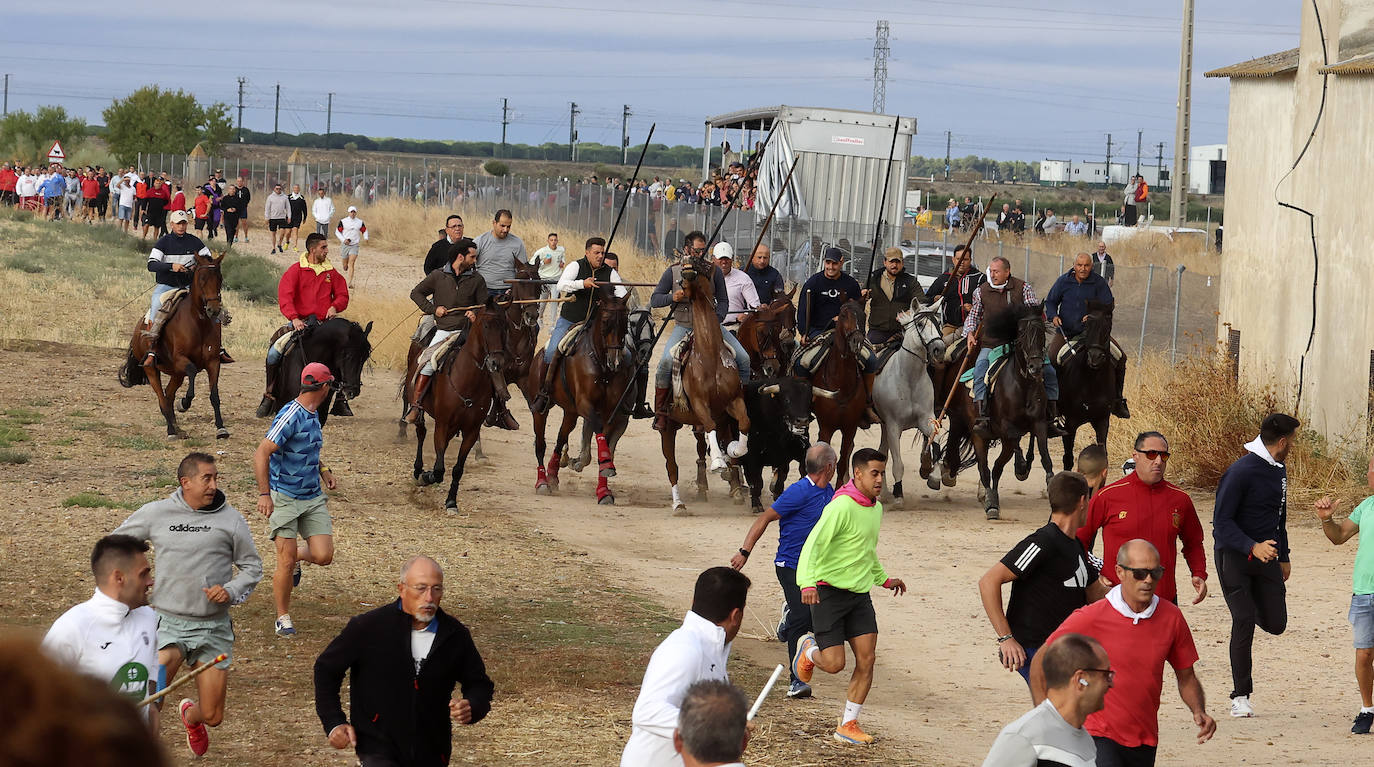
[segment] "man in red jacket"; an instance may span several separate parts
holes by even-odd
[[[315,232],[307,237],[306,245],[307,251],[298,262],[288,268],[279,282],[278,291],[279,309],[288,322],[283,328],[283,332],[270,347],[266,360],[266,390],[256,414],[261,419],[273,414],[273,393],[282,356],[296,334],[308,326],[334,317],[347,308],[349,299],[348,287],[344,278],[327,260],[328,240]]]
[[[16,191],[16,187],[18,179],[18,175],[10,163],[6,162],[0,168],[0,205],[13,205],[17,202]]]
[[[1086,524],[1078,530],[1077,537],[1088,551],[1092,552],[1099,527],[1103,533],[1103,562],[1113,563],[1122,544],[1136,538],[1148,541],[1157,548],[1165,571],[1156,591],[1161,598],[1177,603],[1178,595],[1174,574],[1180,538],[1196,596],[1192,603],[1198,605],[1207,595],[1207,572],[1202,527],[1191,499],[1183,490],[1164,479],[1164,471],[1170,454],[1167,441],[1161,433],[1151,431],[1139,434],[1134,444],[1135,471],[1097,492],[1092,499]],[[1104,567],[1103,576],[1114,586],[1117,582],[1110,567]]]

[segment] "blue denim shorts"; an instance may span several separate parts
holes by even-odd
[[[1354,648],[1359,649],[1367,649],[1374,648],[1374,594],[1361,595],[1356,593],[1352,598],[1347,620],[1352,624],[1354,639]]]

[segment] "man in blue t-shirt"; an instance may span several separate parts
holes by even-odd
[[[254,469],[258,490],[257,511],[268,517],[277,557],[273,581],[273,591],[278,615],[274,628],[277,636],[288,637],[296,633],[288,611],[292,587],[299,584],[301,576],[300,561],[322,566],[331,564],[333,555],[332,525],[324,489],[335,490],[336,482],[330,470],[321,463],[322,433],[317,411],[328,396],[334,379],[326,365],[314,361],[302,370],[300,395],[278,412],[266,436],[255,451]]]
[[[758,516],[746,535],[743,545],[731,559],[731,566],[738,571],[745,565],[753,548],[773,520],[779,521],[779,542],[775,560],[776,575],[782,587],[786,603],[777,635],[788,644],[788,659],[795,657],[797,641],[812,630],[810,607],[801,602],[801,591],[797,584],[797,563],[803,546],[826,505],[831,501],[834,491],[830,484],[836,472],[837,457],[833,447],[819,441],[808,449],[805,458],[806,475],[791,485],[763,512]],[[795,698],[811,697],[811,688],[793,674],[787,696]]]

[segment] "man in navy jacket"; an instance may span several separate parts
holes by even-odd
[[[1055,326],[1057,331],[1051,341],[1048,352],[1051,360],[1057,364],[1059,352],[1066,342],[1082,334],[1085,329],[1084,320],[1088,313],[1088,302],[1093,301],[1109,306],[1114,305],[1114,298],[1107,280],[1094,271],[1092,255],[1080,252],[1076,257],[1073,269],[1058,277],[1044,301],[1046,317]],[[1112,414],[1120,418],[1130,418],[1130,413],[1124,395],[1124,385],[1126,370],[1126,355],[1115,340],[1109,338],[1108,347],[1116,373],[1116,388]]]
[[[408,560],[402,570],[398,601],[354,617],[321,654],[314,666],[316,709],[331,746],[339,750],[353,745],[363,767],[436,767],[448,764],[451,752],[451,721],[473,725],[489,713],[494,686],[466,626],[438,608],[443,592],[443,573],[437,562],[421,555]],[[345,672],[351,672],[352,723],[343,713],[339,691]],[[455,686],[461,684],[462,698],[452,697]]]
[[[1249,697],[1253,691],[1252,668],[1252,646],[1256,625],[1274,636],[1285,632],[1287,617],[1285,584],[1291,573],[1286,525],[1287,497],[1286,460],[1300,422],[1287,414],[1272,414],[1263,421],[1259,437],[1245,445],[1246,454],[1231,465],[1220,479],[1214,509],[1215,560],[1224,596],[1232,617],[1230,653],[1233,681],[1231,714],[1235,717],[1254,716]]]

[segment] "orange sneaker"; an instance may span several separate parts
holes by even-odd
[[[861,745],[868,745],[874,743],[874,738],[861,730],[856,719],[841,724],[836,730],[833,735],[834,739],[840,742],[845,743]]]
[[[186,719],[187,711],[195,704],[187,697],[181,701],[179,707],[182,722],[186,730],[188,747],[192,754],[197,757],[203,756],[208,750],[209,742],[208,731],[204,723],[198,723],[194,725],[189,724]]]
[[[815,638],[813,633],[809,632],[799,640],[796,653],[792,660],[792,673],[799,680],[807,684],[812,680],[815,664],[806,654],[809,649],[817,646]]]

